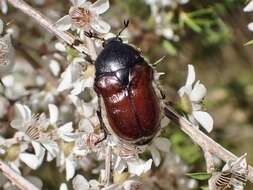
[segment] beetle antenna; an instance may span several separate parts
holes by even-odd
[[[124,26],[119,32],[117,36],[118,38],[120,36],[123,31],[127,28],[129,24],[129,20],[124,20]]]
[[[90,30],[88,31],[86,31],[84,32],[85,36],[90,37],[88,38],[93,38],[98,39],[104,42],[105,40],[105,39],[100,37],[95,33],[94,33]]]

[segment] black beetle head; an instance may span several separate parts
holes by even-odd
[[[105,47],[111,43],[115,42],[118,43],[122,43],[123,41],[121,40],[123,39],[117,36],[115,37],[113,37],[108,39],[104,41],[102,45],[104,46],[102,47]]]

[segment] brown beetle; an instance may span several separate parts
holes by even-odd
[[[101,114],[101,97],[106,109],[107,116],[110,126],[110,130],[122,140],[137,145],[143,145],[148,143],[152,140],[159,130],[160,122],[160,102],[152,85],[153,81],[153,70],[144,59],[138,50],[131,46],[122,42],[122,40],[119,36],[105,40],[103,44],[104,48],[98,56],[95,62],[96,74],[94,87],[99,99],[99,109],[97,112],[101,125],[106,134],[108,131],[103,121]],[[96,37],[91,33],[86,33],[90,37]],[[125,22],[125,26],[126,28],[129,22]]]

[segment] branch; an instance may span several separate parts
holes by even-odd
[[[92,41],[88,38],[86,38],[86,44],[80,43],[75,43],[76,39],[74,36],[69,33],[58,30],[50,20],[41,13],[32,7],[22,0],[8,0],[9,3],[14,7],[20,10],[24,13],[30,17],[32,17],[37,23],[43,27],[48,31],[53,34],[57,37],[61,39],[69,45],[73,47],[81,53],[87,54],[91,56],[92,59],[95,59],[96,55],[96,52]]]
[[[23,190],[39,190],[39,189],[23,177],[17,173],[6,164],[2,161],[0,159],[0,170],[2,170],[3,174],[4,175],[14,184],[20,189]]]
[[[234,160],[238,158],[232,153],[223,147],[205,134],[201,131],[195,126],[183,117],[176,113],[171,106],[165,104],[164,108],[164,112],[166,116],[181,127],[182,131],[183,131],[196,143],[204,150],[209,152],[211,154],[215,155],[221,159],[226,162],[230,160]],[[249,168],[248,180],[252,182],[253,184],[253,169],[250,165],[248,168]]]

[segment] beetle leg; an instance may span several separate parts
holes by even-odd
[[[101,108],[101,104],[100,95],[98,98],[98,109],[96,113],[97,113],[97,116],[99,120],[101,130],[103,131],[104,136],[96,142],[95,141],[95,145],[96,145],[100,143],[106,139],[107,138],[108,130],[107,132],[106,126],[103,120],[102,115]]]

